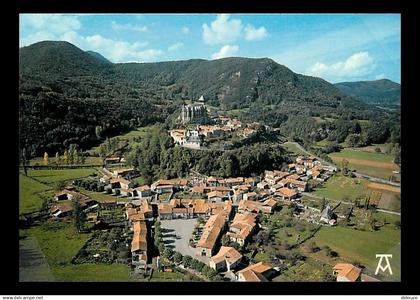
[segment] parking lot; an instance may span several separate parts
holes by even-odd
[[[208,258],[196,255],[196,249],[190,246],[189,245],[189,241],[192,235],[192,233],[196,224],[196,219],[176,219],[174,220],[161,220],[161,225],[163,233],[163,240],[166,245],[170,247],[174,250],[180,252],[183,256],[188,255],[192,256],[192,257],[205,263],[208,263]]]

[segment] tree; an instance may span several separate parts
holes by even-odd
[[[228,246],[230,242],[230,240],[229,236],[225,235],[224,234],[221,240],[222,247],[223,246]]]
[[[188,255],[187,255],[183,257],[182,261],[184,266],[186,267],[190,267],[192,262],[192,257]]]
[[[65,150],[63,154],[63,159],[66,164],[69,164],[69,155],[67,150]]]
[[[57,167],[60,163],[60,157],[58,152],[56,152],[55,156],[55,160]]]
[[[175,253],[173,258],[174,262],[179,263],[182,261],[183,257],[181,253],[177,252]]]
[[[73,217],[74,225],[78,232],[81,232],[84,227],[84,224],[86,220],[86,217],[85,213],[84,213],[80,203],[80,196],[75,196],[72,198],[73,212]]]
[[[171,258],[173,254],[173,250],[169,248],[166,248],[163,252],[163,256],[168,259],[170,259]]]
[[[45,152],[44,155],[44,164],[47,165],[49,164],[49,156],[47,152]]]
[[[95,129],[95,134],[98,140],[100,140],[102,136],[102,127],[100,126],[96,126]]]
[[[343,175],[346,175],[348,171],[348,167],[349,161],[345,159],[342,159],[341,164],[341,171]]]

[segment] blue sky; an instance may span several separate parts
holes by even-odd
[[[400,83],[401,45],[401,20],[399,14],[207,14],[122,14],[118,15],[106,14],[72,14],[60,15],[38,14],[20,14],[20,47],[44,40],[66,40],[85,50],[97,51],[113,62],[151,62],[197,58],[206,59],[215,59],[232,56],[251,57],[268,57],[298,73],[320,77],[332,82],[366,80],[387,78]]]

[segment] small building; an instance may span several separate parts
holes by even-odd
[[[254,264],[250,265],[244,269],[237,272],[236,276],[238,281],[245,282],[269,282],[268,278],[272,277],[275,272],[271,265],[268,264],[263,262],[261,262]]]
[[[137,266],[146,266],[148,259],[148,254],[147,231],[147,224],[143,221],[136,221],[133,225],[133,239],[131,245],[132,263]]]
[[[215,270],[219,272],[222,271],[230,271],[234,269],[241,261],[243,256],[234,248],[232,247],[228,247],[222,246],[217,254],[211,257],[209,262],[209,266]]]
[[[335,214],[334,213],[330,207],[329,202],[324,209],[321,214],[320,221],[328,224],[332,225],[336,224],[336,219],[334,219]]]
[[[255,192],[247,192],[249,193],[245,193],[243,196],[243,200],[257,200],[258,198],[258,194]]]
[[[196,248],[197,252],[197,255],[210,257],[214,255],[215,248],[226,226],[226,217],[223,213],[210,216],[204,227],[203,233],[200,239],[197,244]]]
[[[223,192],[217,191],[212,191],[207,194],[208,198],[208,201],[211,203],[218,203],[222,202],[225,197],[225,194]]]
[[[290,200],[295,199],[298,195],[298,194],[294,189],[286,188],[288,187],[284,187],[282,188],[281,188],[276,191],[276,195],[280,196],[282,200]]]
[[[150,186],[146,185],[144,185],[133,189],[133,195],[134,197],[138,197],[142,198],[151,196],[151,190]]]
[[[230,240],[237,243],[242,246],[245,245],[255,230],[256,226],[256,218],[253,214],[249,213],[237,213],[234,218],[231,225],[229,227],[229,231],[226,235],[228,236]]]
[[[351,264],[347,263],[337,263],[333,268],[333,275],[337,276],[336,277],[336,280],[340,282],[351,282],[360,281],[361,269]]]

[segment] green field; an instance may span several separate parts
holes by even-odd
[[[393,159],[392,155],[382,153],[378,153],[365,151],[350,149],[344,149],[339,152],[333,153],[330,154],[330,157],[338,157],[354,159],[366,160],[378,162],[387,162],[391,163]]]
[[[47,186],[21,174],[19,174],[19,213],[27,213],[36,211],[41,209],[44,199],[53,196],[53,191],[51,191],[51,187]]]
[[[157,271],[153,272],[152,279],[151,277],[150,282],[171,281],[184,281],[182,280],[186,277],[182,274],[177,272],[155,272]]]
[[[137,281],[141,281],[129,278],[129,266],[122,264],[116,264],[116,263],[107,265],[105,264],[85,264],[73,265],[71,264],[63,266],[57,266],[52,269],[57,281],[81,281],[85,282],[98,281],[114,281],[118,282]]]
[[[99,202],[104,201],[111,201],[116,200],[120,201],[121,200],[116,198],[118,197],[107,194],[106,194],[98,192],[90,191],[80,187],[78,187],[78,190],[82,193],[86,195]]]
[[[308,256],[304,262],[300,262],[286,270],[277,277],[273,278],[273,282],[288,282],[293,281],[320,282],[325,281],[325,279],[328,275],[332,274],[332,269],[330,266],[322,264],[318,262],[314,259]]]
[[[329,198],[337,200],[342,200],[345,198],[355,199],[360,197],[364,198],[369,191],[367,187],[369,181],[365,179],[344,177],[344,176],[337,174],[330,178],[323,185],[316,188],[314,194],[318,196]]]
[[[28,170],[28,176],[38,180],[46,184],[52,184],[61,181],[65,181],[80,178],[86,177],[93,174],[97,174],[99,172],[92,168],[82,168],[78,169],[62,169],[54,170],[56,169],[48,170],[50,169],[43,170],[45,169],[39,170]]]
[[[60,221],[54,221],[50,220],[40,226],[33,227],[23,231],[28,235],[34,237],[37,241],[43,253],[46,257],[48,262],[51,266],[69,263],[70,261],[89,238],[90,234],[81,234],[77,233],[73,226],[73,224]]]
[[[282,144],[282,147],[286,149],[288,151],[294,153],[298,155],[306,155],[306,153],[302,151],[296,146],[293,144]]]
[[[316,233],[315,237],[316,245],[321,246],[327,245],[333,250],[337,252],[341,258],[347,259],[354,262],[358,262],[371,270],[375,271],[377,264],[376,254],[385,253],[392,253],[394,256],[391,263],[394,275],[393,279],[399,279],[400,273],[400,245],[401,235],[400,230],[396,230],[390,225],[386,225],[379,230],[374,232],[370,231],[361,231],[346,227],[337,226],[335,227],[323,227]]]

